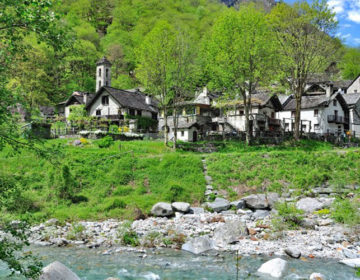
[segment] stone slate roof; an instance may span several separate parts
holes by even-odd
[[[49,117],[50,116],[54,116],[55,114],[55,107],[51,106],[39,106],[39,109],[43,116]]]
[[[152,98],[151,99],[152,104],[146,104],[145,99],[147,95],[139,91],[134,91],[132,92],[125,90],[118,89],[110,87],[105,86],[100,89],[92,99],[86,106],[88,109],[92,104],[101,94],[104,91],[108,92],[121,106],[128,108],[140,110],[144,110],[156,113],[158,112],[158,102]]]
[[[102,56],[102,58],[98,60],[96,64],[99,65],[103,64],[107,64],[111,66],[112,65],[110,61],[104,56],[103,58]]]
[[[66,106],[68,106],[72,104],[73,102],[77,102],[79,104],[84,104],[84,94],[88,94],[87,104],[88,103],[90,103],[92,99],[92,98],[96,95],[85,92],[81,92],[75,91],[77,92],[73,92],[73,94],[66,100],[65,105]],[[61,104],[60,102],[59,104]]]
[[[346,89],[350,86],[353,81],[354,80],[342,80],[338,81],[334,81],[333,84],[334,89],[341,89],[339,88],[344,89],[344,88]]]
[[[200,127],[200,124],[196,121],[186,122],[185,120],[181,120],[179,117],[178,122],[178,129],[188,129],[194,126],[198,128]],[[171,119],[171,121],[168,121],[168,126],[173,129],[174,127],[174,123]]]
[[[346,94],[342,95],[348,105],[355,105],[360,99],[360,93],[352,93],[350,94]]]
[[[349,87],[352,84],[353,80],[334,80],[334,78],[330,75],[327,73],[322,73],[320,74],[313,74],[309,77],[308,78],[306,82],[309,84],[321,84],[321,83],[329,85],[333,85],[333,87],[335,90],[340,89],[345,89]]]
[[[327,95],[307,96],[303,96],[302,98],[301,105],[301,109],[308,109],[328,106],[332,100],[337,99],[345,111],[347,109],[347,105],[342,95],[338,93],[338,94],[333,95],[330,97],[325,96]],[[284,106],[283,110],[286,111],[291,111],[296,110],[296,101],[294,97],[292,95],[292,97]]]

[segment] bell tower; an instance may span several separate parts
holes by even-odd
[[[105,56],[104,57],[100,59],[97,63],[96,72],[96,91],[97,93],[99,89],[104,86],[111,86],[111,64],[107,59]]]

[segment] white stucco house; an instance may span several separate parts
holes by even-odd
[[[300,118],[301,120],[301,131],[306,133],[329,134],[339,135],[339,134],[343,133],[347,126],[348,122],[348,107],[343,97],[340,93],[336,93],[329,96],[327,94],[317,95],[307,95],[302,97]],[[291,96],[283,103],[283,110],[277,113],[278,118],[282,121],[283,125],[285,131],[293,131],[295,126],[295,116],[296,102],[295,97]]]
[[[360,75],[358,75],[350,84],[347,89],[346,93],[348,94],[355,93],[360,93]]]
[[[348,106],[349,110],[349,130],[351,134],[357,137],[360,137],[360,92],[358,93],[354,93],[344,94],[343,97],[345,100]]]

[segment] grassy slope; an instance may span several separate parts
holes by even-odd
[[[202,172],[202,164],[199,156],[187,153],[173,153],[163,147],[163,143],[157,142],[136,141],[132,142],[117,142],[110,148],[100,149],[93,145],[86,147],[73,147],[66,144],[66,140],[55,140],[47,142],[48,145],[61,144],[65,147],[58,164],[54,165],[27,152],[13,156],[4,151],[0,158],[0,172],[15,175],[18,184],[23,186],[26,190],[19,199],[21,205],[16,210],[16,215],[31,209],[37,221],[53,217],[63,220],[94,219],[103,219],[111,217],[119,217],[129,218],[133,217],[135,206],[148,213],[153,204],[159,201],[169,201],[173,198],[191,202],[200,202],[203,198],[205,182]],[[73,180],[75,181],[77,197],[86,197],[88,201],[75,204],[65,200],[59,200],[56,195],[57,189],[62,182],[57,179],[61,174],[64,163],[69,166]],[[178,185],[184,190],[180,193],[171,195],[170,188]],[[114,155],[119,155],[119,157],[110,157]]]
[[[54,165],[43,159],[38,158],[30,152],[14,155],[5,150],[0,153],[0,174],[15,174],[14,181],[25,189],[6,213],[12,218],[32,212],[33,218],[37,221],[55,217],[61,220],[120,218],[133,218],[136,212],[135,207],[139,208],[147,214],[155,202],[162,201],[180,200],[198,204],[204,200],[205,181],[202,171],[201,156],[207,157],[209,175],[213,177],[214,185],[223,196],[234,199],[246,193],[269,190],[281,192],[289,188],[294,188],[301,192],[326,182],[339,186],[360,183],[360,150],[352,149],[344,153],[325,143],[304,141],[298,147],[282,146],[270,146],[244,147],[241,143],[230,142],[218,153],[206,155],[183,152],[172,152],[164,147],[162,142],[139,141],[129,142],[116,142],[111,148],[99,149],[95,144],[84,147],[74,147],[67,144],[68,140],[51,140],[46,145],[62,145],[62,153],[57,164]],[[75,197],[80,198],[86,197],[88,201],[73,203],[69,200],[58,199],[57,192],[64,182],[61,178],[63,165],[69,166],[72,179],[75,185]]]
[[[214,186],[227,197],[235,198],[242,194],[258,191],[274,191],[280,193],[290,188],[295,189],[300,193],[307,191],[311,191],[311,187],[320,186],[326,183],[330,184],[336,187],[341,187],[345,185],[356,184],[360,184],[360,153],[358,149],[348,149],[345,153],[334,148],[330,145],[325,143],[308,141],[304,141],[297,147],[290,147],[286,146],[274,147],[257,147],[245,148],[240,145],[229,145],[222,151],[208,156],[208,171],[214,181]]]

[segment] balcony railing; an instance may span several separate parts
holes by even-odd
[[[342,116],[332,115],[328,115],[328,123],[344,124],[348,123],[348,118]]]
[[[269,125],[275,125],[280,126],[281,124],[281,120],[279,119],[271,118],[270,117],[268,121]]]
[[[120,118],[121,120],[120,115],[97,115],[94,117],[103,119],[116,120],[120,120]]]

